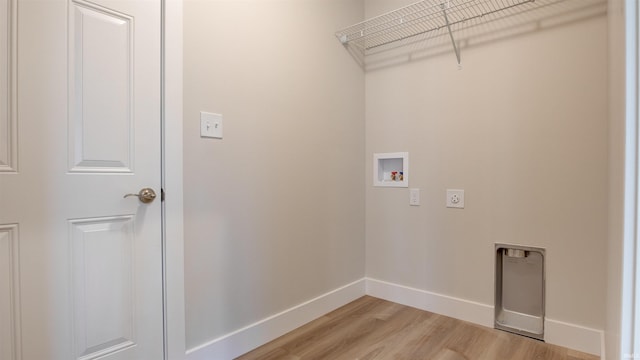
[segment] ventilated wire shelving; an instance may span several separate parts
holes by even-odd
[[[345,46],[349,46],[358,51],[364,57],[370,52],[389,44],[444,29],[448,31],[458,63],[460,65],[460,53],[451,30],[452,26],[499,12],[508,10],[526,4],[533,4],[536,0],[423,0],[345,28],[337,32],[336,36]]]

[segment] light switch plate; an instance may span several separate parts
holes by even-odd
[[[420,204],[420,189],[416,188],[413,188],[409,189],[409,205],[414,206],[419,206]]]
[[[447,189],[446,194],[447,194],[446,203],[446,207],[449,208],[464,208],[465,206],[464,190],[458,189]]]
[[[221,114],[218,114],[206,112],[200,112],[200,116],[201,126],[200,133],[201,137],[223,139],[223,118]]]

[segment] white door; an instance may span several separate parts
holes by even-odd
[[[0,0],[0,360],[68,360],[72,359],[133,360],[154,360],[163,358],[162,267],[160,178],[161,172],[160,73],[161,0]],[[146,204],[133,197],[122,197],[148,187],[156,191],[158,198]]]

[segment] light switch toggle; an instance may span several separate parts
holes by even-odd
[[[206,112],[200,112],[200,116],[201,126],[200,133],[201,137],[223,139],[223,118],[221,114],[218,114]]]

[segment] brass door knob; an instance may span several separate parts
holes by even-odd
[[[138,197],[141,202],[144,203],[149,203],[153,202],[157,195],[156,194],[154,190],[150,188],[142,188],[138,194],[128,194],[124,195],[124,198],[131,197],[129,196],[134,196]]]

